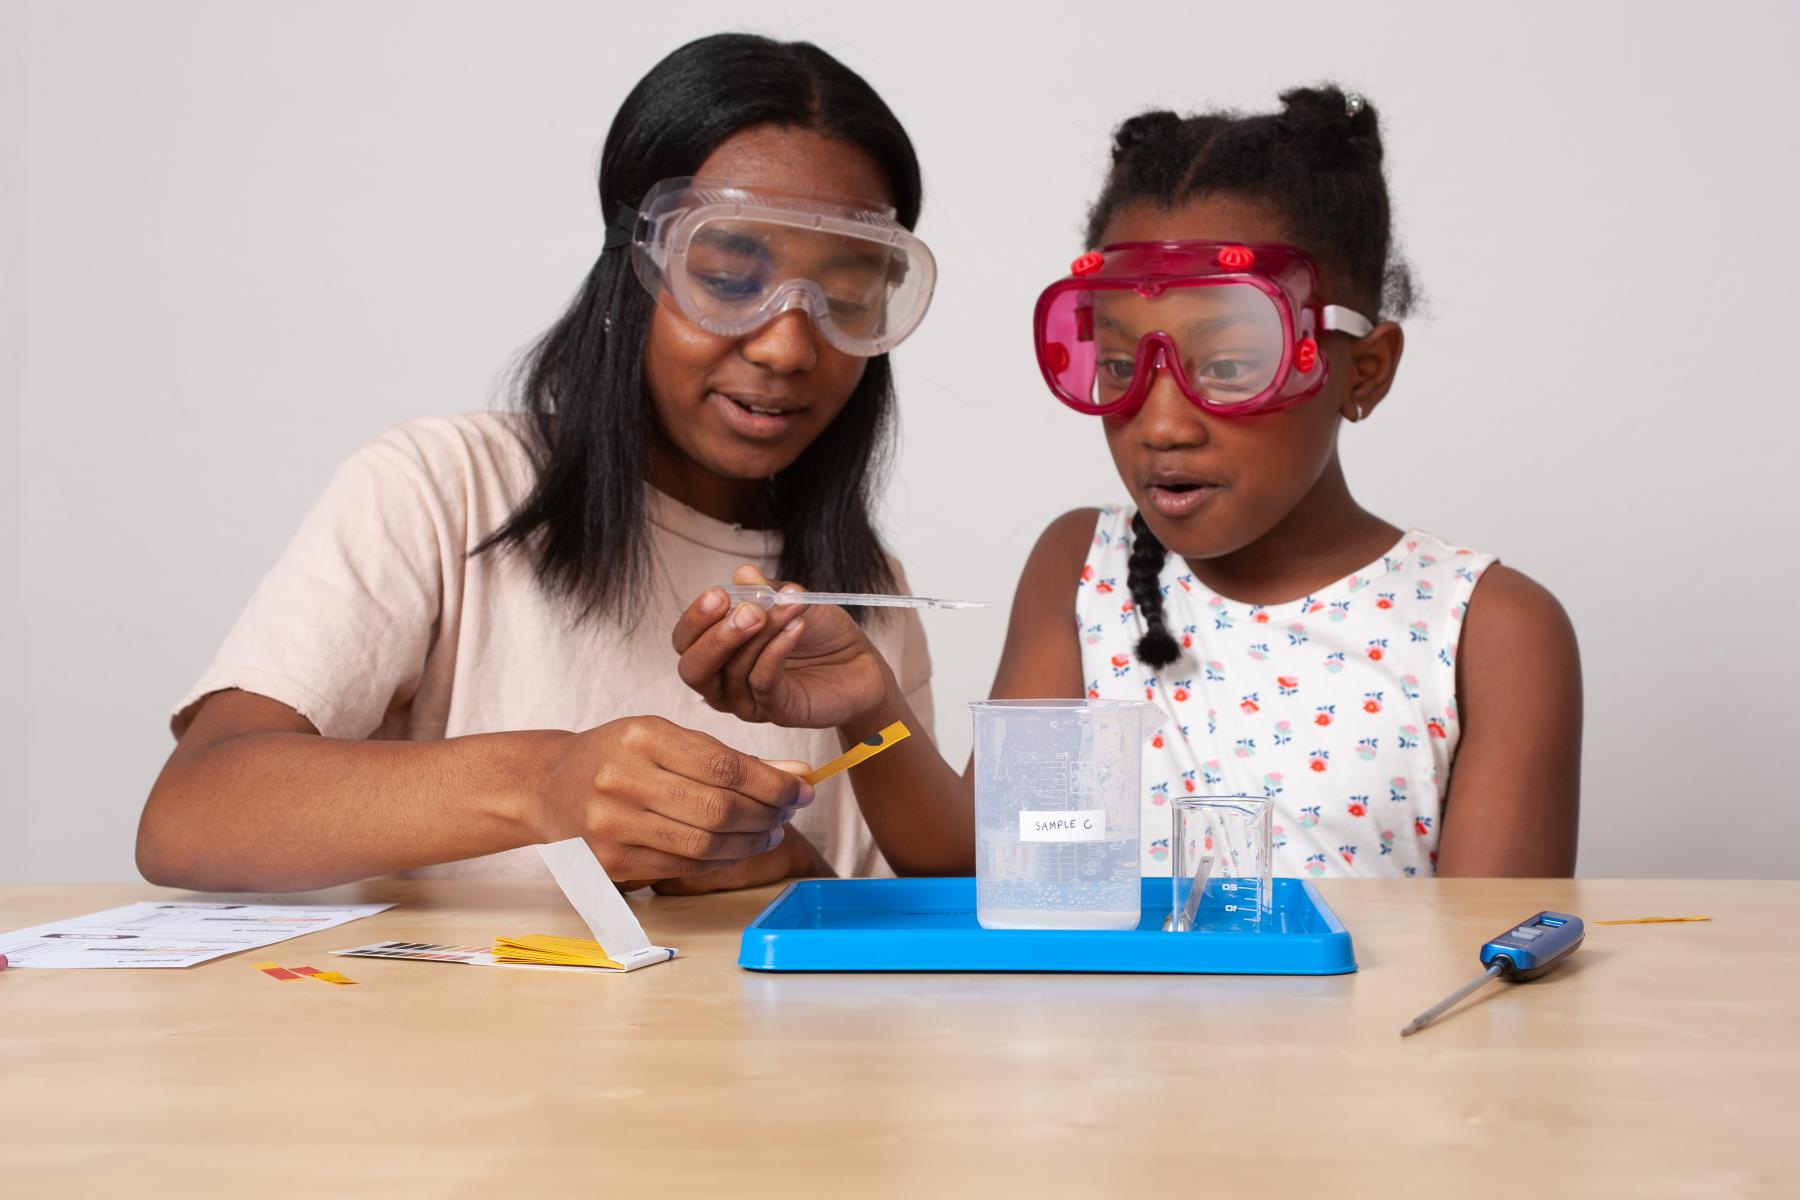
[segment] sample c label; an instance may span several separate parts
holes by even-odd
[[[1105,809],[1085,810],[1040,811],[1024,810],[1019,811],[1019,837],[1022,842],[1088,842],[1105,840],[1106,833]]]

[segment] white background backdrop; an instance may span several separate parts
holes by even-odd
[[[1378,513],[1499,554],[1558,593],[1580,632],[1589,686],[1581,872],[1593,875],[1795,876],[1800,850],[1796,797],[1795,377],[1796,155],[1795,9],[1723,5],[1519,5],[1478,15],[1438,4],[1039,4],[1023,20],[977,6],[472,4],[0,3],[0,805],[0,879],[131,879],[136,813],[169,745],[165,710],[197,673],[341,456],[401,419],[499,404],[504,366],[562,307],[602,240],[591,171],[615,106],[652,62],[690,37],[732,28],[814,40],[868,77],[911,130],[927,172],[923,234],[943,269],[933,316],[896,357],[904,433],[884,520],[919,592],[1008,599],[1029,544],[1057,512],[1122,496],[1096,423],[1056,407],[1037,380],[1025,326],[1036,291],[1072,258],[1116,121],[1146,106],[1271,108],[1281,88],[1330,76],[1366,91],[1383,112],[1403,244],[1434,301],[1411,326],[1400,386],[1373,421],[1345,433],[1351,486]],[[961,702],[985,695],[1003,631],[1005,603],[988,613],[930,615],[942,744],[959,757],[970,740]]]

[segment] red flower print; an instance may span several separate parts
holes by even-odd
[[[1085,564],[1082,570],[1080,578],[1084,582],[1088,582],[1092,580],[1094,573],[1092,564]]]
[[[1087,698],[1092,699],[1096,699],[1100,698],[1100,691],[1096,688],[1089,688],[1087,694]]]
[[[1326,771],[1327,767],[1326,762],[1321,759],[1314,759],[1310,764],[1310,769],[1317,773],[1322,773]]]
[[[1350,816],[1361,817],[1367,814],[1367,810],[1364,804],[1354,800],[1348,804],[1347,810]]]
[[[1255,615],[1253,619],[1255,623],[1262,624],[1268,623],[1269,617],[1267,613],[1258,611]]]
[[[1115,668],[1121,668],[1125,667],[1129,664],[1130,660],[1129,656],[1123,653],[1112,656],[1111,663]]]
[[[1190,634],[1184,633],[1181,639],[1181,645],[1185,648],[1192,648],[1192,635]]]
[[[1363,705],[1364,711],[1371,714],[1381,712],[1381,707],[1379,702],[1373,699],[1366,699]]]
[[[1290,676],[1279,676],[1277,682],[1280,687],[1290,689],[1297,688],[1298,684],[1298,677]]]
[[[1188,701],[1190,694],[1187,689],[1178,687],[1173,692],[1173,699],[1179,702]]]
[[[1196,791],[1196,783],[1191,777],[1184,780],[1185,787],[1188,792],[1192,792]]]
[[[1447,733],[1444,725],[1440,720],[1433,718],[1428,721],[1428,731],[1432,737],[1443,739],[1447,737]]]
[[[1315,717],[1315,724],[1321,727],[1325,727],[1331,725],[1331,717],[1328,713],[1320,712]]]
[[[1368,651],[1368,656],[1371,661],[1381,661],[1384,656],[1383,650],[1378,646],[1371,646]]]
[[[1240,704],[1241,710],[1247,715],[1260,711],[1260,706],[1254,699],[1246,698]]]
[[[1114,590],[1113,585],[1109,582],[1103,580],[1095,586],[1097,594],[1111,594]]]

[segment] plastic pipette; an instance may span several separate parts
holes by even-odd
[[[1567,914],[1546,911],[1539,913],[1484,944],[1480,952],[1480,960],[1488,969],[1417,1017],[1401,1031],[1401,1037],[1407,1037],[1426,1027],[1464,998],[1495,978],[1518,982],[1535,979],[1549,972],[1580,945],[1584,937],[1584,926],[1580,918]]]
[[[926,609],[961,609],[990,607],[988,602],[952,600],[915,596],[829,592],[781,592],[768,585],[720,585],[733,603],[746,602],[768,609],[780,605],[824,605]]]

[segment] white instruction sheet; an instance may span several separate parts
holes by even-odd
[[[373,915],[394,906],[390,903],[327,906],[167,901],[148,901],[0,934],[0,951],[14,968],[183,968],[223,956],[280,942]]]

